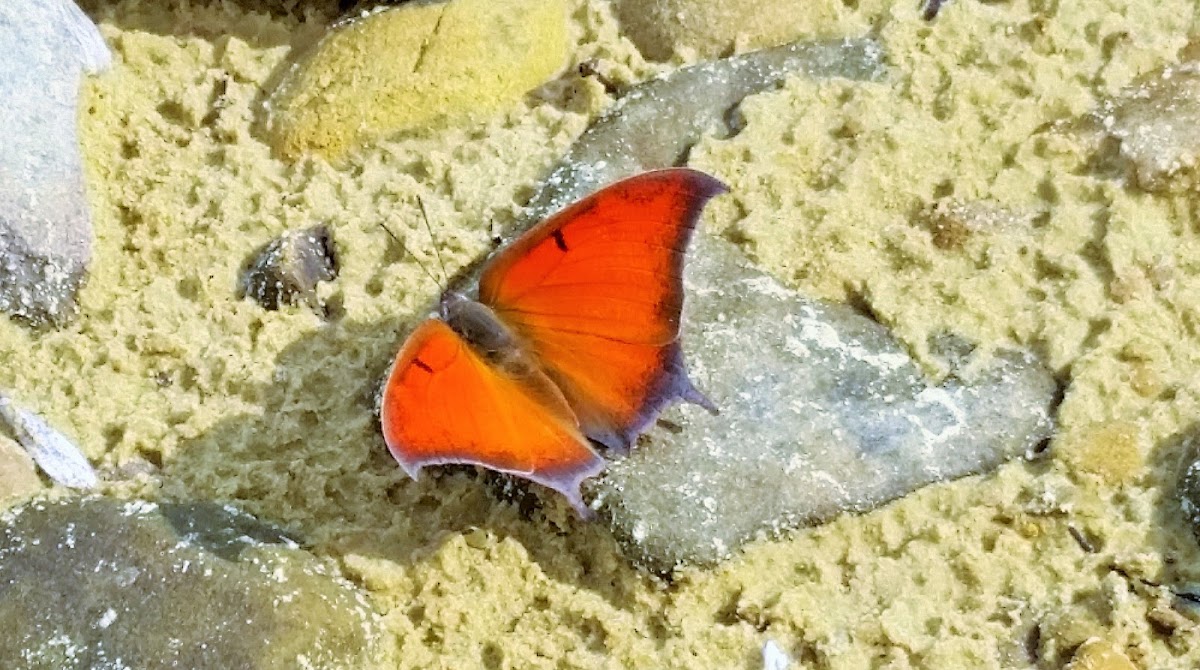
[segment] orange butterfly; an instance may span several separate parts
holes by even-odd
[[[480,465],[539,483],[561,492],[584,518],[590,515],[581,498],[580,483],[603,470],[604,462],[588,440],[624,452],[665,406],[680,399],[717,411],[687,378],[679,340],[683,291],[682,272],[686,248],[705,202],[728,189],[718,180],[692,169],[677,168],[647,172],[607,187],[571,205],[524,234],[483,268],[477,301],[449,293],[440,304],[440,320],[428,319],[408,338],[391,369],[382,393],[381,420],[387,448],[414,480],[423,466],[452,463]]]

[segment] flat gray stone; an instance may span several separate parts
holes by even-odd
[[[0,515],[0,665],[4,668],[79,670],[102,668],[210,668],[267,669],[363,667],[371,654],[375,616],[352,585],[329,574],[323,564],[275,529],[233,509],[209,503],[164,504],[96,498],[31,503]]]
[[[698,239],[686,274],[683,343],[691,379],[721,409],[719,417],[687,404],[669,409],[626,458],[611,462],[603,475],[585,488],[585,497],[610,523],[631,559],[661,573],[686,564],[710,564],[727,557],[746,542],[788,528],[822,522],[844,511],[867,511],[928,484],[994,468],[1002,462],[1029,454],[1050,435],[1057,387],[1051,375],[1033,359],[1011,353],[968,381],[953,378],[933,385],[883,326],[845,305],[810,300],[751,268],[735,248],[719,239]]]
[[[75,315],[75,299],[90,258],[93,233],[90,224],[77,131],[77,103],[82,73],[107,67],[110,56],[94,24],[69,0],[30,0],[0,4],[0,98],[6,102],[0,108],[0,184],[0,309],[36,324],[61,321]]]

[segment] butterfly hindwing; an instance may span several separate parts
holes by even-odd
[[[626,448],[663,407],[679,397],[712,408],[687,380],[678,343],[683,294],[682,276],[685,251],[703,206],[712,197],[727,190],[719,181],[698,171],[680,168],[644,173],[612,185],[564,209],[522,236],[485,268],[480,281],[480,300],[518,333],[566,397],[585,435],[610,447]]]
[[[561,491],[583,516],[587,514],[580,497],[579,482],[600,472],[604,461],[593,451],[577,427],[574,414],[551,383],[535,369],[519,377],[493,366],[479,355],[443,321],[428,320],[410,336],[390,372],[384,388],[381,414],[384,436],[390,451],[407,473],[415,478],[423,466],[450,463],[472,464],[514,474]]]

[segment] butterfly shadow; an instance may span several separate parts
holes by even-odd
[[[313,552],[341,559],[351,555],[409,565],[435,559],[447,544],[465,541],[495,547],[515,542],[548,578],[597,594],[619,609],[632,609],[636,602],[635,584],[659,578],[637,571],[622,557],[610,532],[600,523],[581,521],[562,497],[473,467],[428,467],[418,482],[408,478],[385,449],[376,411],[376,392],[401,341],[415,323],[414,318],[401,316],[374,323],[334,322],[303,336],[280,352],[271,381],[239,392],[255,410],[220,420],[207,431],[180,442],[163,467],[163,497],[170,500],[210,500],[237,505],[267,522],[279,524]]]

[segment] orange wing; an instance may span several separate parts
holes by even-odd
[[[678,340],[683,295],[682,274],[686,248],[705,202],[727,188],[717,180],[699,171],[679,168],[649,172],[618,182],[564,209],[525,234],[486,267],[480,279],[480,301],[492,308],[504,322],[519,333],[565,396],[586,436],[611,448],[626,449],[664,407],[679,398],[714,409],[687,379]]]
[[[562,492],[584,518],[591,512],[583,505],[579,489],[582,480],[600,473],[604,463],[579,431],[574,414],[550,381],[536,369],[519,378],[501,372],[480,357],[444,321],[428,320],[411,335],[398,356],[384,388],[381,409],[383,433],[389,449],[404,470],[415,479],[423,466],[450,463],[479,465],[517,475]]]

